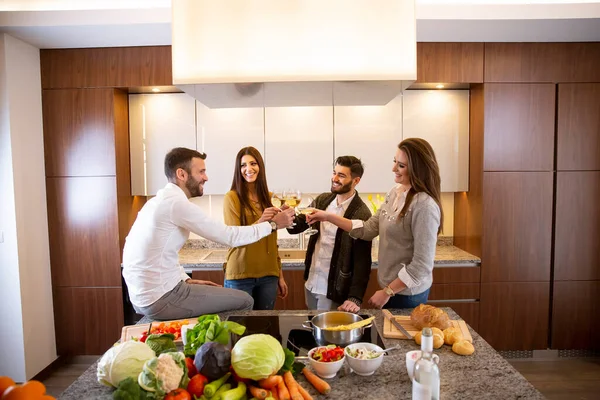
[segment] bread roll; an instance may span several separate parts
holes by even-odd
[[[463,337],[462,333],[460,329],[456,327],[448,327],[450,328],[446,328],[443,332],[444,336],[444,343],[448,345],[452,345],[456,342],[463,339]]]
[[[444,343],[444,335],[442,331],[439,329],[434,327],[432,328],[433,340],[433,348],[438,349],[442,347]],[[422,331],[419,331],[414,337],[415,342],[417,345],[421,345]]]
[[[420,304],[411,312],[411,320],[413,324],[417,329],[421,329],[425,327],[435,327],[443,330],[451,326],[450,319],[446,312],[436,307],[430,305]]]
[[[463,339],[456,342],[452,345],[452,351],[456,353],[457,354],[466,356],[474,353],[474,346],[468,341]]]

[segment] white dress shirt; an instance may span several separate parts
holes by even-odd
[[[324,221],[320,223],[320,234],[315,246],[308,278],[305,284],[306,289],[315,294],[327,295],[328,279],[332,255],[335,243],[335,239],[338,227],[331,223]],[[349,205],[356,194],[353,195],[340,204],[337,204],[337,195],[324,211],[333,213],[343,217]]]
[[[250,226],[232,227],[213,220],[197,206],[191,203],[181,188],[169,182],[155,197],[148,201],[140,211],[126,239],[123,255],[123,273],[132,303],[137,306],[144,307],[151,305],[176,286],[179,282],[189,279],[178,259],[178,252],[188,239],[190,231],[210,240],[234,247],[242,246],[255,242],[272,233],[271,225],[267,222]]]

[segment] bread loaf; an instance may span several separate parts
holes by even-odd
[[[457,354],[466,356],[470,355],[474,353],[474,346],[469,341],[465,340],[460,340],[456,342],[455,342],[452,347],[452,351],[456,353]]]
[[[462,333],[460,329],[456,327],[448,327],[450,328],[446,328],[443,332],[444,336],[444,343],[448,345],[452,345],[456,342],[463,339],[463,337]]]
[[[451,326],[450,320],[448,314],[444,311],[436,307],[429,305],[421,304],[412,311],[410,318],[413,325],[420,330],[425,327],[435,327],[443,330]]]

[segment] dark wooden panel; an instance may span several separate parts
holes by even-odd
[[[284,270],[283,272],[289,291],[288,297],[285,299],[277,298],[275,305],[275,310],[298,310],[307,309],[305,300],[304,285],[304,270]]]
[[[557,170],[600,170],[600,83],[589,84],[560,84],[558,92],[558,115],[557,138]]]
[[[485,84],[484,162],[484,171],[553,171],[555,112],[555,84]]]
[[[481,221],[482,215],[483,175],[483,145],[484,123],[484,85],[473,85],[470,92],[470,131],[469,166],[469,192],[455,193],[454,226],[454,244],[458,247],[481,258],[482,225]]]
[[[192,279],[206,280],[214,282],[223,285],[224,283],[224,272],[221,270],[208,270],[204,271],[193,271],[191,275]]]
[[[600,281],[573,281],[569,282],[555,281],[553,295],[552,332],[551,349],[600,349],[600,313]]]
[[[550,281],[550,271],[552,220],[553,176],[552,172],[484,172],[483,211],[483,227],[482,282],[527,281]]]
[[[122,291],[121,287],[96,288],[54,287],[55,326],[58,355],[97,355],[102,354],[118,340],[124,323],[123,314]]]
[[[454,302],[432,301],[428,302],[428,303],[434,306],[439,307],[450,307],[464,320],[477,332],[479,328],[480,308],[480,304],[478,301],[474,302]]]
[[[550,282],[506,282],[502,283],[481,283],[481,290],[479,332],[484,339],[497,350],[523,350],[546,349],[548,345],[549,313],[550,299],[549,295],[550,287]]]
[[[459,283],[480,283],[480,267],[434,267],[433,274],[433,284]]]
[[[150,46],[146,47],[129,47],[40,50],[42,89],[68,88],[129,87],[142,86],[165,86],[172,85],[172,69],[171,46]]]
[[[600,42],[591,42],[589,43],[485,43],[485,82],[600,82]]]
[[[443,43],[423,42],[417,44],[417,82],[450,83],[478,83],[483,82],[483,67],[484,43]]]
[[[82,89],[80,90],[44,90],[42,95],[45,161],[46,177],[67,176],[100,176],[115,175],[115,142],[113,106],[113,89]]]
[[[554,276],[555,280],[600,280],[600,171],[583,171],[579,172],[557,172],[556,203]]]
[[[471,299],[478,300],[480,297],[480,283],[463,283],[441,284],[434,283],[431,288],[428,300],[444,300],[467,299]]]
[[[53,282],[55,286],[121,286],[116,187],[115,177],[82,177],[68,178],[46,178],[50,251]]]
[[[372,269],[370,273],[370,276],[366,291],[363,300],[363,304],[362,308],[371,308],[373,307],[368,304],[368,301],[373,295],[376,291],[381,289],[378,282],[377,277],[377,269]]]

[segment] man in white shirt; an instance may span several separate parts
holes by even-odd
[[[351,312],[358,312],[370,277],[371,263],[371,241],[352,239],[348,233],[327,222],[313,224],[319,232],[310,238],[305,259],[305,296],[307,307],[311,309],[325,310],[336,309]],[[331,193],[320,194],[311,206],[315,208],[353,219],[368,220],[371,216],[370,210],[360,198],[355,188],[363,175],[364,167],[358,158],[351,156],[341,156],[336,159],[331,184]],[[287,228],[290,233],[300,233],[308,228],[305,215],[296,216],[297,224],[294,228]]]
[[[213,241],[236,247],[256,242],[276,230],[290,226],[293,220],[293,208],[283,211],[271,207],[263,213],[271,220],[250,226],[228,226],[212,220],[198,207],[188,200],[192,197],[202,196],[204,183],[208,180],[205,165],[206,154],[185,148],[175,148],[165,156],[165,173],[169,182],[155,197],[148,201],[140,211],[127,237],[123,253],[123,273],[129,292],[130,299],[136,311],[153,319],[164,320],[188,318],[208,313],[215,313],[232,310],[250,310],[253,305],[253,298],[243,291],[224,288],[214,282],[190,279],[178,261],[178,252],[188,239],[190,231]]]

